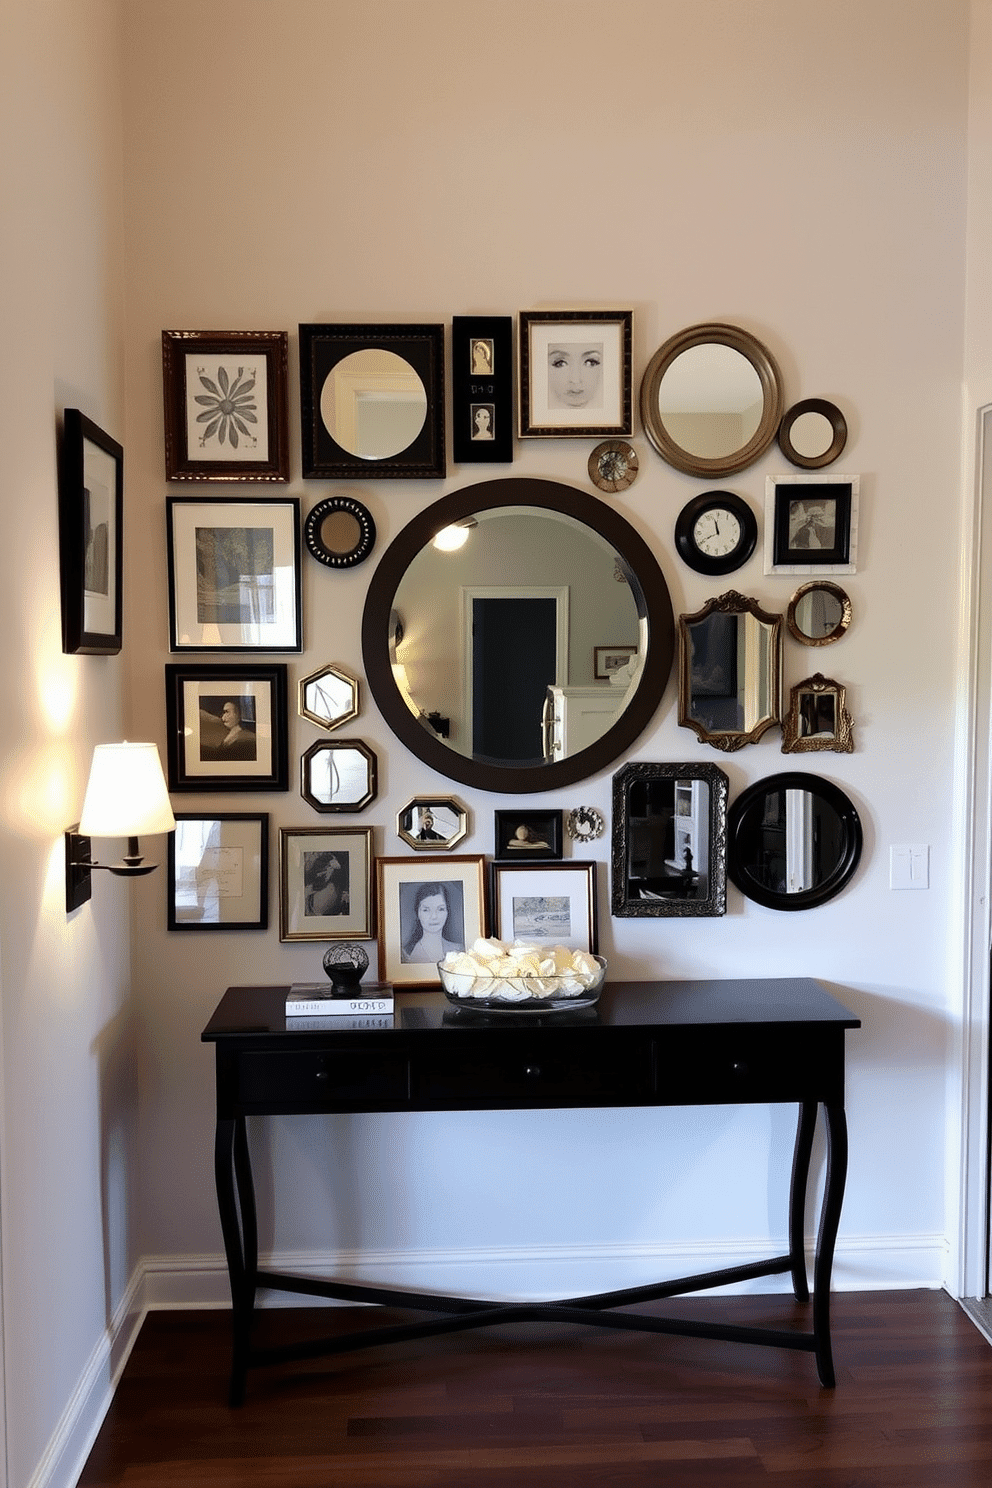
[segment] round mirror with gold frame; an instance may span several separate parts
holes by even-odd
[[[779,368],[768,350],[748,331],[723,323],[700,323],[679,332],[662,345],[651,360],[642,379],[640,395],[641,415],[647,437],[664,460],[680,471],[702,477],[730,474],[745,469],[762,455],[773,442],[782,417],[783,397]]]
[[[811,398],[800,401],[787,410],[781,421],[778,432],[778,442],[783,454],[793,464],[801,468],[818,469],[830,464],[842,453],[847,441],[847,425],[841,410],[833,403],[825,399]]]
[[[822,646],[840,639],[849,627],[853,612],[851,600],[844,589],[836,583],[820,578],[801,585],[792,596],[786,614],[786,622],[791,635],[802,644],[809,646]]]

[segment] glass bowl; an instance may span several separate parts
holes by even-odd
[[[598,1003],[608,966],[604,958],[594,956],[590,959],[596,963],[596,972],[581,974],[573,971],[562,975],[482,976],[453,971],[438,962],[438,972],[442,990],[451,1004],[487,1013],[497,1011],[517,1013],[525,1012],[542,1013],[586,1008]]]

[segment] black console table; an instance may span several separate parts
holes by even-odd
[[[829,1325],[830,1276],[846,1178],[847,1142],[844,1096],[845,1031],[861,1023],[813,979],[608,983],[598,1007],[573,1013],[480,1015],[450,1005],[439,992],[397,994],[394,1024],[386,1028],[303,1027],[311,1020],[285,1019],[285,986],[228,988],[201,1038],[216,1045],[217,1114],[214,1172],[233,1303],[232,1405],[242,1402],[248,1367],[497,1323],[543,1319],[771,1345],[813,1352],[821,1384],[834,1385]],[[305,1278],[258,1268],[255,1200],[245,1119],[250,1115],[744,1104],[794,1102],[799,1108],[789,1207],[789,1252],[785,1255],[671,1281],[545,1303],[505,1303]],[[809,1300],[804,1248],[804,1210],[817,1107],[824,1108],[828,1159],[815,1258],[811,1332],[738,1326],[614,1311],[633,1304],[789,1271],[796,1299]],[[256,1291],[260,1287],[344,1300],[382,1303],[435,1314],[422,1321],[274,1349],[252,1348],[251,1331]]]

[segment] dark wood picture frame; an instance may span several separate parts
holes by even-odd
[[[301,652],[302,646],[301,530],[299,498],[276,496],[230,500],[172,497],[166,498],[170,629],[170,650],[175,651],[238,651]],[[258,581],[255,593],[246,596],[243,592],[246,573]],[[263,560],[268,567],[260,572],[257,565]],[[227,543],[221,539],[224,532],[231,534]]]
[[[521,311],[519,317],[519,437],[605,437],[632,433],[632,311],[611,309],[594,311]],[[562,403],[555,388],[548,359],[557,340],[579,347],[589,340],[600,348],[598,387],[581,393],[583,401],[574,402],[570,393]]]
[[[537,939],[551,945],[560,944],[596,955],[598,949],[597,862],[572,859],[546,863],[520,863],[495,860],[490,864],[491,880],[490,909],[492,935],[504,941]],[[553,908],[568,887],[569,908],[567,920]],[[574,924],[573,903],[577,901],[582,913],[583,927]],[[537,908],[542,901],[545,909]]]
[[[166,479],[172,481],[221,482],[286,482],[289,478],[288,401],[288,334],[284,332],[210,331],[163,330],[162,339]]]
[[[452,320],[452,441],[454,463],[508,463],[513,461],[514,420],[513,399],[514,376],[512,316],[455,316]]]
[[[288,687],[286,664],[194,665],[170,663],[165,666],[168,779],[170,791],[248,791],[288,789]],[[224,715],[230,702],[236,704],[240,719]],[[244,731],[239,737],[229,739],[236,726]]]
[[[563,814],[561,810],[541,809],[509,810],[502,809],[494,811],[494,855],[495,859],[516,861],[561,860],[563,855]]]
[[[303,477],[316,479],[443,478],[446,473],[444,416],[444,326],[440,324],[309,324],[299,324]],[[332,373],[348,358],[363,351],[381,351],[402,359],[418,376],[427,400],[423,424],[405,447],[378,457],[364,456],[345,447],[332,433],[323,415],[324,391]],[[357,406],[357,392],[350,389],[352,404]]]
[[[214,932],[251,929],[265,930],[268,926],[269,815],[265,813],[176,813],[176,830],[168,835],[167,928],[171,931]],[[198,822],[209,826],[209,838],[195,828]],[[196,896],[194,904],[189,903],[191,892]]]
[[[63,651],[68,654],[117,655],[122,649],[123,533],[123,447],[76,408],[64,410],[59,472],[60,577]]]

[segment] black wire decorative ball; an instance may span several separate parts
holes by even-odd
[[[332,946],[325,954],[322,962],[324,971],[331,981],[334,992],[346,995],[353,992],[361,980],[369,965],[369,958],[363,947],[354,943],[342,943]]]

